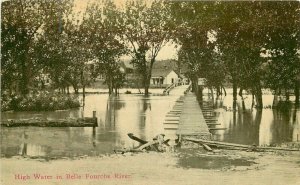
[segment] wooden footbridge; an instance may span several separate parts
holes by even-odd
[[[176,101],[176,102],[172,110],[168,112],[165,118],[164,125],[165,130],[176,130],[176,134],[179,136],[199,136],[203,137],[210,138],[210,135],[209,128],[204,117],[201,109],[195,95],[191,92],[187,92],[184,96],[180,96]]]

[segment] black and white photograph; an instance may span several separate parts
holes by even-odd
[[[1,67],[0,185],[300,185],[300,0],[288,1],[172,0],[1,0]]]

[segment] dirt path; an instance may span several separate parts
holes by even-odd
[[[210,185],[294,185],[300,185],[300,156],[299,152],[277,153],[264,153],[242,152],[231,151],[224,154],[230,158],[246,158],[256,163],[249,166],[230,166],[214,169],[204,169],[183,167],[179,166],[180,154],[176,153],[148,153],[119,155],[115,155],[100,157],[73,159],[63,159],[47,161],[43,159],[32,159],[20,157],[8,158],[1,158],[1,185],[33,185],[37,184],[50,185],[81,185],[124,184],[146,185],[150,184],[161,185],[187,185],[191,184]],[[44,177],[44,179],[38,179],[39,175]],[[55,179],[60,175],[63,179]]]

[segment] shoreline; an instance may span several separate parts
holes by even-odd
[[[284,184],[291,185],[295,185],[300,182],[299,171],[300,173],[300,157],[299,152],[263,152],[221,151],[222,155],[229,159],[234,158],[245,158],[254,162],[249,166],[230,166],[214,169],[203,169],[187,167],[182,167],[177,162],[181,159],[180,154],[172,153],[156,153],[154,152],[135,154],[130,153],[125,155],[115,154],[98,157],[86,157],[74,159],[61,159],[45,161],[38,159],[31,159],[19,157],[7,158],[0,158],[1,164],[1,182],[4,184],[45,184],[49,185],[60,184],[121,184],[172,184],[176,185],[187,184],[207,184],[216,185],[220,184],[224,185],[235,184],[251,185],[255,184],[274,185],[279,185]],[[201,153],[196,156],[201,158],[201,155],[207,155],[207,153]],[[43,175],[44,179],[36,178]],[[210,155],[212,158],[218,156]],[[19,175],[20,179],[15,177]]]

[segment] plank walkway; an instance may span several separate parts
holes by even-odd
[[[182,107],[182,111],[179,118],[179,123],[177,131],[177,135],[184,136],[194,135],[201,136],[209,136],[211,135],[209,131],[209,129],[204,118],[202,111],[194,94],[190,92],[188,92],[182,99],[183,103]]]

